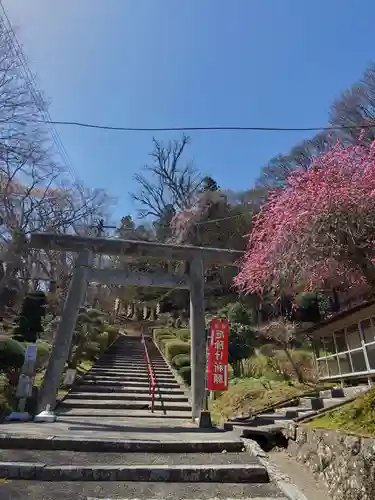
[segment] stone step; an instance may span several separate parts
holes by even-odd
[[[303,414],[307,412],[311,412],[311,410],[309,410],[305,407],[284,407],[279,409],[275,410],[274,414],[279,415],[283,418],[288,419],[292,419],[297,417],[301,414]],[[262,417],[266,414],[261,414],[258,416]],[[270,413],[269,415],[274,415]]]
[[[351,398],[361,394],[369,390],[369,385],[360,385],[358,386],[349,387],[343,388],[335,388],[328,390],[320,391],[319,396],[324,399],[339,398]]]
[[[125,368],[135,368],[133,367],[142,368],[147,368],[148,365],[144,362],[135,363],[133,362],[124,363],[116,362],[111,362],[105,361],[107,362],[99,362],[94,365],[93,368],[110,368],[114,369],[120,368],[118,369]],[[168,365],[166,363],[162,362],[152,362],[152,366],[154,366],[158,368],[164,368],[169,370],[170,369]]]
[[[99,386],[122,387],[130,387],[137,388],[135,387],[144,388],[149,388],[149,381],[122,381],[104,380],[92,379],[94,380],[87,379],[83,379],[80,381],[80,385]],[[159,380],[156,386],[160,389],[169,388],[173,388],[177,389],[181,386],[176,382],[178,381],[172,382],[162,382]]]
[[[97,371],[108,371],[108,370],[116,372],[130,371],[132,372],[137,371],[148,372],[148,365],[129,365],[125,366],[111,365],[99,365],[92,368],[92,370]],[[166,366],[152,365],[152,368],[162,372],[171,373],[171,369]]]
[[[109,394],[112,393],[137,394],[149,394],[149,386],[141,387],[129,387],[126,385],[120,386],[116,385],[116,386],[111,385],[103,386],[95,384],[90,385],[78,385],[74,386],[72,394],[76,392]],[[157,393],[163,395],[184,395],[185,393],[182,389],[178,388],[167,388],[161,389],[158,386]]]
[[[325,408],[329,408],[333,406],[339,405],[346,402],[349,398],[342,398],[336,397],[334,398],[301,398],[300,402],[302,406],[305,406],[310,409],[314,411],[318,411]]]
[[[240,483],[236,484],[230,483],[198,483],[124,482],[119,481],[101,482],[99,486],[96,481],[82,482],[78,481],[68,482],[44,482],[26,481],[14,482],[10,481],[0,485],[4,500],[48,500],[52,499],[65,500],[184,500],[288,500],[292,497],[286,497],[274,483]],[[302,500],[302,496],[297,497]]]
[[[227,422],[223,425],[225,430],[230,431],[237,429],[241,431],[241,436],[246,438],[252,435],[269,435],[278,434],[282,432],[285,428],[287,424],[294,421],[285,421],[282,426],[280,423],[273,423],[255,426],[250,423],[242,422]]]
[[[71,465],[50,465],[43,462],[39,463],[27,462],[0,462],[0,477],[4,477],[10,480],[63,481],[113,481],[142,482],[205,483],[209,482],[224,483],[269,483],[269,478],[266,468],[258,463],[252,464],[231,464],[219,465],[215,464],[195,465],[190,464],[182,465],[105,465],[99,464]]]
[[[72,408],[77,409],[81,408],[88,409],[113,409],[124,410],[128,409],[135,410],[139,409],[144,410],[151,408],[151,401],[140,402],[112,400],[101,400],[81,399],[77,400],[69,397],[63,400],[59,405],[59,409],[64,408]],[[191,411],[191,406],[187,401],[181,402],[171,402],[163,400],[161,401],[155,397],[154,410],[179,411]]]
[[[111,400],[134,401],[151,401],[151,395],[148,393],[143,394],[126,392],[120,393],[110,393],[80,392],[70,392],[69,395],[69,400],[77,399],[102,400]],[[160,396],[162,396],[162,401],[167,403],[170,402],[187,402],[189,401],[187,397],[183,395],[167,394],[159,395],[157,390],[155,393],[155,400],[160,400]]]
[[[120,379],[129,379],[129,378],[137,380],[140,379],[148,379],[149,377],[148,371],[139,371],[135,370],[133,371],[119,372],[97,371],[92,370],[85,376],[90,378],[93,377],[97,378],[106,377],[111,378],[115,380]],[[158,379],[165,380],[175,379],[174,375],[171,372],[167,373],[161,373],[155,370],[153,375],[158,375]]]
[[[60,404],[57,409],[57,414],[72,417],[106,417],[104,418],[118,417],[129,418],[127,417],[140,418],[160,417],[163,419],[167,417],[174,418],[191,419],[191,411],[183,411],[169,410],[168,408],[166,415],[162,409],[157,409],[152,413],[150,409],[144,410],[137,409],[133,410],[129,408],[125,409],[110,409],[105,407],[100,409],[94,408],[72,408],[70,407],[60,408]]]
[[[258,464],[258,459],[247,451],[230,451],[225,453],[217,452],[213,454],[209,452],[196,452],[180,454],[176,453],[170,454],[159,452],[110,452],[104,457],[100,453],[92,452],[82,452],[60,451],[57,453],[53,451],[31,450],[11,450],[2,450],[1,461],[12,462],[16,461],[23,462],[32,462],[37,463],[43,462],[49,465],[57,466],[62,464],[67,465],[80,465],[84,463],[91,464],[106,465],[169,465],[173,466],[180,465],[202,465],[214,463],[216,465],[243,464],[247,465]]]
[[[130,383],[148,383],[149,379],[148,375],[144,376],[133,376],[135,377],[130,376],[114,377],[102,375],[97,376],[93,375],[92,376],[88,374],[84,378],[85,381],[95,381],[96,383],[100,383],[108,381],[109,382],[117,383],[117,382],[125,384]],[[158,385],[166,383],[173,383],[178,384],[174,377],[158,377],[157,382],[158,380]]]

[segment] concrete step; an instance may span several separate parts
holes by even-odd
[[[369,390],[369,385],[360,385],[358,386],[349,387],[343,388],[335,388],[328,390],[320,391],[320,397],[324,399],[339,398],[351,398],[361,394]]]
[[[305,406],[310,409],[314,411],[319,411],[319,410],[344,403],[349,398],[342,398],[337,397],[333,398],[301,398],[300,402],[301,406]]]
[[[106,400],[76,399],[68,397],[59,404],[59,409],[68,407],[76,409],[81,408],[90,409],[113,409],[124,410],[129,409],[133,410],[140,409],[147,409],[151,407],[151,400],[142,402],[114,400]],[[179,411],[191,411],[191,406],[187,401],[181,402],[171,402],[163,400],[161,401],[155,397],[154,410]]]
[[[106,372],[111,374],[114,373],[127,373],[132,372],[130,373],[147,372],[149,366],[145,365],[143,366],[135,366],[131,367],[131,366],[124,367],[112,366],[106,367],[96,366],[91,369],[90,372],[102,372],[100,373]],[[164,373],[170,374],[171,370],[166,367],[159,367],[153,365],[152,368],[160,373]]]
[[[139,364],[135,365],[130,364],[126,365],[110,364],[104,364],[102,365],[100,364],[96,365],[91,369],[100,370],[106,370],[123,371],[127,371],[135,369],[138,370],[142,370],[147,371],[149,367],[145,364]],[[152,368],[159,370],[164,370],[170,372],[170,368],[166,365],[152,364]]]
[[[72,392],[68,394],[69,400],[77,399],[102,400],[111,400],[134,401],[151,401],[151,396],[147,393],[143,394],[135,393],[110,393],[80,392]],[[167,402],[188,402],[188,398],[183,395],[167,394],[162,395],[162,401]],[[156,390],[155,395],[155,400],[159,400],[159,394]]]
[[[110,378],[114,380],[148,380],[149,376],[148,372],[134,372],[114,373],[102,372],[90,371],[86,376],[86,378],[99,378],[106,377]],[[174,374],[173,376],[172,373],[166,374],[163,373],[161,374],[155,370],[154,375],[158,377],[158,380],[164,381],[175,380]]]
[[[246,483],[235,484],[231,483],[182,483],[140,482],[101,482],[99,486],[96,481],[90,482],[73,481],[69,482],[38,482],[32,481],[7,482],[1,485],[1,489],[4,500],[50,500],[54,499],[63,500],[136,500],[219,500],[290,500],[290,498],[283,495],[278,487],[272,483],[260,483],[256,484]]]
[[[324,408],[324,399],[319,397],[313,397],[315,398],[309,397],[304,397],[299,399],[299,406],[302,407],[306,407],[306,409],[317,411],[323,408]]]
[[[2,450],[1,460],[8,462],[16,461],[21,462],[32,462],[37,463],[43,462],[49,465],[53,465],[57,466],[61,464],[70,465],[94,464],[103,465],[151,465],[169,465],[173,466],[180,465],[202,465],[214,463],[218,465],[239,464],[251,465],[252,464],[258,465],[258,459],[245,450],[236,452],[232,451],[224,453],[218,452],[214,453],[204,452],[199,453],[195,452],[182,454],[176,453],[169,455],[165,453],[149,452],[113,452],[107,453],[105,457],[102,454],[94,452],[82,452],[60,451],[57,453],[53,451],[31,450],[11,450]]]
[[[150,409],[143,410],[137,409],[133,410],[129,408],[125,409],[113,409],[103,408],[99,409],[95,408],[83,408],[61,407],[59,405],[56,412],[59,416],[62,415],[72,417],[103,417],[107,418],[120,417],[126,418],[130,417],[135,418],[141,418],[160,417],[164,419],[166,417],[187,419],[191,419],[191,411],[182,411],[170,410],[168,409],[166,414],[160,409],[155,409],[153,414]]]
[[[246,460],[246,463],[251,463],[251,457],[247,452],[243,452],[243,442],[239,439],[214,439],[206,440],[194,439],[174,441],[138,440],[129,439],[99,438],[80,439],[76,436],[54,436],[48,437],[21,435],[7,436],[6,438],[0,435],[0,442],[2,454],[1,458],[5,460],[30,461],[34,460],[38,462],[42,460],[38,456],[41,450],[50,454],[44,455],[48,463],[52,463],[52,456],[61,463],[70,464],[83,463],[85,454],[91,454],[90,463],[105,463],[106,458],[101,454],[95,459],[93,454],[101,451],[112,454],[112,463],[154,463],[146,460],[146,456],[163,454],[164,462],[169,459],[188,464],[191,457],[200,454],[208,455],[213,453],[223,455],[230,454],[241,455],[241,461]],[[185,458],[186,462],[181,462],[180,454]],[[72,452],[77,452],[73,456]]]
[[[141,377],[133,377],[129,376],[117,377],[116,378],[104,375],[85,375],[84,380],[86,381],[90,381],[98,383],[106,382],[110,382],[114,383],[118,382],[124,385],[132,383],[141,383],[146,384],[144,383],[149,383],[149,376]],[[177,384],[176,378],[164,377],[158,377],[158,384]]]
[[[149,388],[149,381],[121,381],[90,379],[83,379],[80,381],[80,385],[97,386],[95,385],[101,386],[118,387]],[[157,387],[160,389],[169,388],[173,388],[177,389],[181,387],[180,386],[177,381],[173,382],[162,382],[158,379]]]
[[[122,464],[104,465],[100,464],[50,465],[43,462],[0,462],[0,476],[12,480],[59,481],[115,481],[142,482],[205,483],[210,482],[223,483],[269,483],[269,477],[266,468],[258,463],[246,464],[240,464],[236,463],[219,465],[210,463],[202,465],[191,464],[175,465],[164,464],[138,465],[126,465]]]
[[[103,386],[95,384],[89,385],[78,385],[74,386],[72,394],[76,392],[93,393],[109,394],[113,393],[136,394],[144,395],[145,394],[149,394],[149,386],[141,387],[128,387],[127,385],[119,386],[118,385],[114,386]],[[163,395],[184,395],[185,393],[182,389],[178,388],[168,388],[160,389],[158,386],[157,393]]]
[[[301,414],[303,414],[307,412],[311,412],[311,410],[309,410],[305,407],[286,407],[275,410],[275,414],[281,416],[286,419],[292,419],[297,417]],[[259,416],[263,417],[263,413]]]

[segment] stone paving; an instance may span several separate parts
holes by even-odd
[[[6,423],[0,426],[0,476],[12,478],[10,482],[0,482],[0,500],[99,499],[159,499],[164,498],[184,500],[193,499],[247,498],[269,500],[287,498],[270,478],[267,470],[255,456],[251,456],[236,433],[217,429],[200,429],[192,422],[189,395],[180,384],[156,347],[150,343],[150,353],[158,384],[156,410],[151,412],[147,366],[143,357],[143,347],[139,338],[122,336],[70,393],[56,409],[57,421],[53,423]]]

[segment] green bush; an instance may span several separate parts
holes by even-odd
[[[155,342],[162,351],[164,352],[165,346],[165,341],[177,340],[176,339],[176,337],[172,330],[162,329],[156,329],[158,330],[154,330],[153,336]]]
[[[37,355],[36,368],[38,369],[46,366],[49,359],[52,347],[49,343],[40,341],[38,341],[36,345],[37,347]]]
[[[190,355],[190,351],[191,349],[190,344],[187,343],[180,340],[171,340],[168,342],[166,342],[165,347],[165,354],[168,360],[170,361],[178,354],[186,354]]]
[[[168,337],[175,338],[176,336],[172,329],[162,328],[158,329],[154,329],[153,331],[153,335],[154,341],[158,344],[161,338]]]
[[[0,337],[0,371],[6,371],[11,368],[21,368],[23,364],[24,360],[25,352],[25,347],[19,342],[12,338],[6,337]]]
[[[178,369],[184,366],[189,366],[191,362],[190,357],[189,355],[185,354],[177,354],[172,360],[172,365]]]
[[[175,333],[178,339],[179,339],[186,342],[189,340],[190,340],[190,333],[189,329],[179,329],[175,330]]]
[[[191,384],[191,367],[189,366],[184,366],[180,368],[178,372],[179,374],[186,384],[190,386]]]

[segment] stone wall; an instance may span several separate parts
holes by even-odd
[[[310,468],[314,474],[318,475],[325,483],[329,489],[331,495],[334,500],[375,500],[375,439],[352,436],[332,431],[313,429],[306,426],[299,426],[296,431],[296,440],[289,440],[288,452],[298,460]]]

